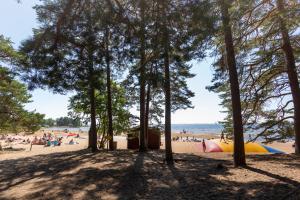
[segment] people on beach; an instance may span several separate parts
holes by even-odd
[[[203,139],[202,142],[203,152],[206,152],[206,146],[205,139]]]
[[[223,139],[226,144],[226,142],[224,132],[222,129],[220,140],[221,143]]]
[[[72,138],[69,142],[69,145],[71,145],[75,144],[74,140]]]

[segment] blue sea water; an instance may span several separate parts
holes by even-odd
[[[172,132],[177,133],[179,133],[183,131],[184,129],[186,132],[187,133],[193,133],[197,134],[198,133],[217,134],[221,133],[222,127],[222,125],[218,124],[172,124],[171,129],[172,127]],[[79,131],[77,130],[88,131],[89,129],[89,127],[80,127],[76,128],[70,127],[52,127],[50,128],[46,128],[49,130],[59,130],[64,131],[62,130],[67,129],[72,132],[73,131]]]
[[[188,133],[196,133],[194,134],[200,133],[217,134],[221,133],[223,126],[219,124],[172,124],[171,129],[172,127],[172,132],[179,133],[183,131],[184,130]]]

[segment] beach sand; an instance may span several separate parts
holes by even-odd
[[[300,167],[299,163],[300,157],[292,154],[278,155],[247,155],[248,168],[233,168],[232,154],[226,153],[202,153],[195,142],[172,142],[175,161],[174,166],[164,163],[164,151],[150,151],[146,153],[140,153],[136,151],[126,150],[126,137],[119,137],[114,137],[118,144],[118,150],[113,152],[102,150],[95,154],[86,149],[87,145],[87,139],[75,139],[80,143],[76,145],[63,145],[59,147],[52,147],[34,146],[30,152],[30,145],[16,145],[17,148],[25,148],[25,151],[14,151],[0,154],[0,199],[105,199],[300,199]],[[282,150],[292,151],[291,143],[273,143],[272,146]]]
[[[74,151],[81,150],[87,148],[88,142],[88,134],[84,132],[80,133],[81,138],[77,138],[71,137],[68,138],[64,137],[62,146],[50,147],[45,147],[42,145],[33,145],[31,151],[30,150],[31,145],[29,144],[26,145],[22,144],[14,144],[12,145],[15,150],[11,151],[1,152],[0,150],[0,160],[14,158],[20,158],[25,156],[42,155],[51,153],[64,152]],[[201,142],[192,142],[176,141],[172,141],[172,149],[174,153],[180,153],[199,154],[203,153],[202,146]],[[284,143],[278,142],[268,143],[267,145],[282,151],[286,153],[293,153],[294,149],[292,146],[294,142],[288,142]],[[127,140],[126,136],[115,136],[114,139],[117,143],[117,149],[127,149]],[[184,134],[183,138],[185,139],[188,135],[189,138],[195,137],[193,138],[199,138],[212,139],[219,138],[218,135],[202,134]],[[42,136],[44,132],[38,132],[34,135],[28,136],[28,137],[32,138],[36,135],[37,136]],[[73,145],[69,145],[68,142],[72,139],[79,144]],[[161,141],[161,149],[163,150],[165,147],[164,143],[164,139],[162,136]],[[59,136],[62,135],[66,135],[65,133],[53,131]],[[182,135],[180,134],[173,133],[171,137],[176,137]]]

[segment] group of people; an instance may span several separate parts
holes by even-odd
[[[184,136],[186,137],[180,136],[181,137],[177,136],[175,137],[173,137],[172,140],[175,141],[191,142],[201,142],[201,139],[197,138],[193,137],[195,136],[190,137],[192,136]]]
[[[44,145],[45,147],[56,146],[60,146],[63,142],[64,137],[56,135],[53,131],[52,132],[46,132],[42,129],[43,135],[44,136],[40,137],[36,135],[34,137],[23,134],[24,135],[17,134],[13,135],[9,134],[1,134],[0,137],[0,142],[2,141],[3,142],[4,140],[4,146],[10,146],[16,144],[25,144],[25,145],[29,144],[30,145],[30,149],[31,151],[33,145]],[[67,138],[73,136],[74,138],[71,138],[66,144],[72,145],[79,144],[75,139],[76,138],[80,139],[84,139],[78,134],[73,133],[67,135]],[[2,147],[1,142],[0,144]]]
[[[25,135],[21,136],[20,136],[17,134],[13,136],[7,135],[2,135],[0,136],[0,140],[4,140],[6,144],[7,143],[11,143],[18,142],[24,144],[29,144],[31,142],[29,138],[26,139],[25,137],[24,139]]]
[[[49,133],[48,134],[44,133],[43,137],[39,138],[36,135],[34,138],[31,143],[33,145],[40,145],[51,146],[51,145],[55,146],[59,146],[63,143],[62,142],[63,137],[58,137]]]

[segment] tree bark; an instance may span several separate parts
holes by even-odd
[[[108,123],[108,127],[109,145],[109,150],[114,150],[113,143],[113,131],[112,112],[112,106],[111,87],[111,76],[110,61],[109,42],[109,30],[107,26],[106,31],[106,56],[105,54],[106,60],[106,66],[107,84],[107,107]]]
[[[97,137],[96,122],[96,118],[95,95],[95,89],[93,84],[91,84],[90,87],[90,92],[89,90],[90,96],[90,116],[91,120],[90,131],[90,138],[89,138],[92,151],[92,152],[96,152],[97,150]]]
[[[167,163],[172,163],[173,161],[172,146],[171,141],[171,96],[170,75],[170,70],[169,51],[170,45],[169,34],[166,16],[167,12],[167,1],[163,1],[163,11],[164,15],[162,16],[163,18],[163,33],[164,53],[164,63],[165,81],[164,85],[165,97],[165,154]]]
[[[145,23],[144,19],[145,11],[145,4],[144,0],[140,0],[140,10],[141,20],[140,29],[141,27],[140,34],[140,40],[141,44],[140,51],[140,81],[139,79],[140,85],[140,134],[139,141],[140,139],[139,151],[143,152],[147,150],[145,139],[146,141],[145,132],[145,70]]]
[[[220,0],[220,4],[222,16],[223,29],[224,33],[226,53],[226,59],[229,71],[230,86],[231,92],[232,108],[233,122],[234,148],[234,164],[236,167],[241,166],[246,166],[245,153],[244,145],[243,128],[241,110],[240,93],[238,77],[236,65],[235,55],[230,22],[230,18],[228,10],[229,6],[227,0]]]
[[[146,142],[146,146],[148,146],[148,140],[149,124],[149,111],[150,107],[151,95],[151,87],[150,83],[148,83],[147,88],[146,102],[145,117],[145,137],[147,138]]]
[[[300,154],[300,91],[299,82],[297,74],[297,70],[295,62],[295,58],[294,56],[293,49],[290,42],[290,38],[287,27],[286,26],[284,18],[281,15],[285,13],[284,1],[282,0],[277,0],[277,7],[279,14],[278,18],[279,20],[279,24],[282,37],[282,49],[284,53],[285,57],[285,63],[286,65],[289,82],[292,94],[293,101],[294,107],[294,120],[295,142],[295,152],[296,154]]]
[[[92,148],[92,137],[93,137],[91,133],[93,132],[91,132],[91,128],[90,126],[88,133],[88,137],[89,135],[88,140],[88,149],[91,148]]]

